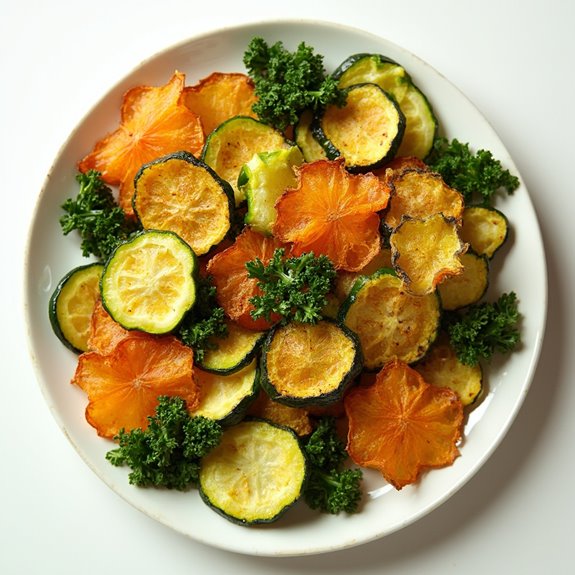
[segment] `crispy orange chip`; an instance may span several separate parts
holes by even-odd
[[[251,107],[257,100],[253,83],[247,75],[240,73],[226,73],[214,72],[195,85],[184,88],[184,103],[190,110],[199,116],[206,136],[227,119],[238,115],[256,117]]]
[[[389,192],[385,185],[373,174],[350,175],[341,160],[319,160],[312,163],[303,164],[299,170],[298,187],[286,191],[276,202],[277,219],[274,228],[274,234],[283,242],[293,242],[293,254],[297,256],[312,251],[317,255],[323,254],[329,257],[337,269],[359,271],[380,252],[379,216],[377,212],[385,208],[389,198]]]
[[[199,117],[182,102],[182,95],[184,87],[184,74],[175,72],[167,84],[161,87],[139,86],[131,89],[124,95],[121,111],[120,125],[116,130],[97,142],[93,150],[79,162],[78,168],[82,173],[94,168],[102,173],[102,179],[110,185],[120,185],[119,203],[127,214],[133,215],[131,203],[134,190],[133,180],[138,170],[143,164],[169,153],[182,150],[195,154],[200,154],[204,141],[204,135]]]
[[[345,408],[349,421],[348,442],[347,447],[350,457],[358,465],[379,470],[385,479],[397,489],[416,482],[424,469],[442,467],[452,464],[459,454],[457,444],[462,434],[463,406],[456,393],[450,389],[431,385],[425,382],[420,374],[403,362],[397,360],[387,363],[378,374],[373,384],[352,389],[344,399]]]
[[[190,410],[195,408],[199,401],[198,388],[193,378],[193,351],[172,336],[157,337],[143,334],[136,337],[125,337],[106,355],[91,351],[81,354],[72,382],[86,392],[89,401],[86,410],[86,418],[101,437],[112,438],[123,428],[127,431],[137,428],[145,429],[148,424],[148,417],[154,415],[159,395],[178,396],[185,400]]]
[[[207,274],[212,276],[217,292],[218,303],[229,317],[243,327],[255,330],[266,330],[273,324],[262,318],[254,320],[249,313],[254,309],[249,300],[260,292],[255,278],[248,278],[248,273],[245,267],[246,263],[258,258],[266,265],[272,257],[276,248],[286,247],[272,237],[265,236],[247,227],[236,239],[231,246],[213,256],[206,267]]]

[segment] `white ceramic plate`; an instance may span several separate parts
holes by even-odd
[[[271,42],[279,40],[292,50],[303,40],[324,55],[327,69],[332,70],[349,55],[359,52],[379,52],[401,63],[432,102],[444,132],[476,147],[491,150],[514,174],[518,172],[504,146],[486,120],[454,86],[419,58],[382,38],[342,26],[306,21],[294,21],[249,25],[210,33],[170,48],[146,61],[120,82],[91,110],[65,143],[46,180],[31,227],[27,257],[27,312],[32,355],[44,395],[57,421],[86,463],[120,496],[147,515],[200,542],[242,553],[258,555],[301,555],[325,552],[357,545],[397,531],[433,510],[463,485],[480,468],[505,435],[527,392],[540,350],[546,316],[547,296],[545,259],[536,216],[525,186],[496,204],[509,217],[512,233],[504,251],[495,260],[504,264],[493,272],[492,294],[516,290],[524,317],[522,327],[523,347],[487,372],[488,392],[482,403],[473,411],[466,426],[462,454],[451,467],[426,473],[419,484],[398,492],[388,487],[376,473],[366,473],[368,496],[362,512],[352,516],[333,516],[313,514],[303,504],[291,510],[279,522],[269,526],[245,528],[226,521],[203,504],[196,491],[185,493],[139,489],[128,484],[126,469],[112,467],[103,456],[114,445],[100,438],[84,420],[85,395],[69,383],[77,357],[62,346],[50,329],[47,313],[49,297],[59,279],[74,266],[84,263],[75,238],[63,236],[58,223],[62,201],[76,194],[75,167],[78,160],[90,151],[96,140],[117,126],[122,95],[128,88],[140,84],[162,85],[176,69],[186,73],[187,84],[192,84],[214,71],[243,71],[242,56],[252,36],[261,35]]]

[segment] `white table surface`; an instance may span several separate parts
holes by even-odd
[[[574,111],[575,4],[569,0],[485,0],[479,1],[409,0],[236,2],[177,0],[84,2],[80,1],[0,0],[0,113],[2,254],[3,272],[0,284],[3,326],[0,368],[0,574],[26,574],[179,573],[290,574],[398,574],[567,573],[572,571],[575,458],[575,270],[573,253]],[[489,119],[513,157],[527,185],[539,217],[547,253],[550,297],[546,338],[530,392],[507,436],[481,470],[450,500],[420,521],[382,540],[342,552],[299,558],[261,558],[224,552],[191,541],[136,511],[105,486],[75,453],[45,404],[29,360],[22,309],[22,265],[28,227],[36,198],[51,162],[70,131],[111,85],[154,52],[196,34],[226,25],[257,20],[298,17],[335,21],[377,33],[419,55],[457,85]]]

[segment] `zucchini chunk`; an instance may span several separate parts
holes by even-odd
[[[408,363],[412,363],[422,358],[437,335],[440,325],[441,307],[439,297],[435,292],[424,296],[416,296],[409,293],[404,283],[392,269],[382,269],[370,276],[359,276],[345,301],[341,305],[338,320],[358,335],[364,358],[364,367],[370,371],[378,370],[389,361],[397,359]]]
[[[405,118],[399,107],[393,98],[376,84],[365,83],[346,88],[346,103],[343,107],[328,105],[314,122],[312,129],[314,135],[326,151],[328,158],[333,159],[343,157],[349,172],[366,172],[377,168],[394,157],[402,140],[405,128]]]
[[[471,251],[468,251],[460,256],[460,260],[463,265],[463,270],[460,274],[447,278],[438,285],[438,289],[442,304],[443,309],[448,310],[455,310],[478,302],[483,296],[487,290],[489,277],[489,260],[484,256],[480,256]]]
[[[194,369],[194,378],[198,381],[200,388],[200,402],[191,415],[205,417],[216,420],[223,425],[229,425],[237,423],[243,419],[249,407],[257,397],[259,390],[259,371],[258,362],[254,359],[249,365],[240,370],[228,375],[215,374],[204,371],[196,367]]]
[[[493,207],[475,206],[469,206],[464,209],[462,227],[460,233],[463,240],[469,243],[472,249],[479,255],[484,255],[488,258],[491,259],[497,250],[507,241],[509,225],[506,216],[501,212]]]
[[[205,503],[225,518],[237,524],[246,525],[275,522],[301,497],[306,475],[306,460],[298,439],[293,431],[264,420],[246,420],[225,429],[219,445],[202,459],[199,476],[199,492]]]
[[[100,288],[103,306],[113,319],[127,330],[135,329],[154,334],[168,333],[178,325],[185,314],[194,304],[196,297],[197,258],[190,246],[175,233],[167,231],[149,230],[141,233],[119,246],[111,255],[104,268],[100,282]]]
[[[254,230],[266,235],[272,235],[272,228],[277,216],[275,208],[275,201],[282,195],[284,191],[297,185],[297,179],[294,169],[305,161],[298,146],[293,146],[289,148],[268,152],[256,153],[253,158],[241,168],[238,178],[238,188],[246,198],[247,204],[247,210],[244,221]]]
[[[469,246],[461,241],[456,224],[440,213],[421,219],[404,217],[401,224],[391,233],[390,240],[393,268],[404,281],[409,292],[415,295],[425,295],[433,292],[444,279],[461,274],[464,270],[460,257]]]
[[[262,387],[274,401],[294,407],[303,407],[311,405],[325,406],[339,401],[348,387],[359,373],[363,364],[359,340],[349,329],[330,320],[324,319],[315,324],[295,322],[277,326],[271,330],[264,343],[262,358]]]
[[[270,126],[248,116],[234,116],[221,124],[209,134],[204,145],[202,153],[202,160],[215,171],[218,175],[232,186],[236,206],[240,205],[245,199],[244,192],[238,188],[238,178],[241,168],[257,153],[291,147],[288,142],[281,133]]]
[[[308,109],[301,114],[299,119],[294,128],[294,132],[295,142],[301,151],[306,162],[311,162],[322,159],[327,159],[326,152],[314,136],[312,130],[312,125],[314,117],[313,111]]]
[[[470,366],[460,362],[446,335],[442,333],[422,360],[413,366],[429,384],[450,388],[457,393],[463,405],[468,406],[476,402],[483,389],[483,372],[480,364]]]
[[[104,265],[100,263],[92,263],[74,268],[63,277],[56,287],[49,301],[49,319],[54,333],[63,344],[71,350],[77,353],[88,351],[88,342],[92,314],[96,303],[100,296],[100,289],[99,284]]]
[[[407,167],[387,174],[386,181],[390,190],[390,200],[382,221],[387,230],[392,231],[400,224],[403,217],[419,218],[423,219],[434,214],[441,213],[446,217],[453,220],[457,223],[461,223],[464,207],[464,200],[462,195],[456,190],[447,185],[439,174],[423,169],[411,168]]]
[[[196,360],[197,365],[205,371],[217,374],[227,375],[235,372],[241,369],[250,363],[257,354],[266,335],[268,333],[264,331],[257,331],[245,328],[234,322],[229,319],[226,323],[228,332],[226,337],[216,338],[211,342],[215,344],[213,348],[205,351],[201,360]]]
[[[234,208],[233,201],[233,192],[229,184],[223,180],[210,168],[191,154],[184,152],[177,152],[157,159],[142,166],[135,178],[135,191],[133,199],[133,208],[144,229],[168,230],[176,233],[189,244],[197,255],[203,255],[222,240],[230,229],[231,215]]]
[[[431,105],[425,95],[413,82],[406,70],[399,64],[381,54],[356,54],[345,60],[333,74],[341,89],[356,84],[367,82],[374,83],[393,96],[405,117],[405,132],[396,156],[413,156],[423,160],[429,155],[438,131],[438,122]]]

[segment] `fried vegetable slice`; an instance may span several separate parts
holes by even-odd
[[[168,230],[173,232],[186,241],[198,256],[206,253],[225,237],[230,228],[231,216],[234,206],[233,191],[229,184],[223,180],[210,168],[191,154],[184,152],[176,152],[157,159],[142,166],[135,178],[134,210],[144,229]]]
[[[396,360],[384,365],[372,385],[355,387],[345,396],[344,403],[349,422],[347,450],[352,460],[358,465],[379,470],[385,479],[398,490],[417,481],[424,469],[451,465],[459,454],[457,444],[462,436],[463,406],[456,393],[449,389],[428,384],[417,371],[403,362]]]
[[[277,219],[273,228],[274,233],[282,242],[293,242],[293,256],[308,252],[327,255],[337,268],[350,271],[359,271],[380,252],[379,216],[377,212],[386,207],[389,196],[388,190],[374,174],[351,175],[347,171],[342,160],[321,160],[300,166],[297,187],[286,191],[276,202]]]
[[[477,254],[486,256],[491,259],[495,253],[505,242],[508,236],[509,224],[505,215],[497,209],[491,207],[477,206],[467,206],[463,213],[463,220],[460,235],[464,241],[469,243],[471,247]]]
[[[217,299],[220,306],[224,309],[227,316],[245,328],[255,330],[265,330],[273,325],[273,321],[269,322],[263,318],[253,319],[250,312],[255,308],[249,300],[254,296],[261,293],[258,287],[258,280],[254,278],[249,278],[245,264],[257,258],[265,264],[269,262],[273,256],[275,249],[285,246],[273,237],[265,236],[246,227],[231,246],[216,254],[209,260],[206,270],[208,274],[212,276],[217,292]]]
[[[471,366],[460,362],[445,333],[442,333],[422,360],[413,366],[422,376],[427,383],[451,389],[457,393],[464,406],[468,406],[474,403],[480,395],[483,387],[483,375],[480,363]]]
[[[331,321],[323,320],[315,324],[293,322],[275,327],[269,334],[263,348],[262,363],[262,387],[274,401],[295,407],[305,407],[311,405],[327,405],[339,401],[348,387],[361,370],[363,360],[358,339],[350,330]]]
[[[61,342],[73,351],[80,353],[88,349],[91,319],[95,305],[100,296],[99,283],[103,268],[102,263],[93,263],[77,267],[66,274],[56,287],[49,301],[49,319],[54,332]]]
[[[438,289],[441,299],[443,309],[448,310],[455,310],[478,302],[485,293],[487,289],[489,281],[489,260],[484,256],[480,256],[471,251],[468,251],[460,256],[460,260],[463,266],[463,270],[460,274],[447,278],[438,285]]]
[[[391,194],[388,208],[384,216],[383,222],[388,229],[392,230],[399,226],[403,217],[409,217],[422,219],[441,212],[447,218],[453,220],[459,224],[462,217],[464,206],[463,196],[456,190],[448,186],[443,180],[439,174],[426,170],[406,168],[407,169],[394,170],[387,179]]]
[[[196,408],[190,412],[192,416],[203,416],[215,420],[224,425],[232,425],[242,420],[251,404],[256,399],[259,389],[259,368],[255,358],[251,363],[238,371],[230,374],[222,374],[210,373],[194,367],[194,377],[200,387],[200,399]]]
[[[184,73],[175,72],[167,84],[159,87],[143,86],[134,87],[125,93],[121,109],[120,125],[117,129],[97,142],[92,151],[79,162],[79,169],[82,173],[92,169],[101,172],[103,181],[110,185],[120,185],[119,204],[127,214],[133,215],[132,202],[134,177],[142,165],[158,157],[180,150],[185,150],[194,154],[200,153],[204,143],[204,135],[199,117],[181,102],[185,79]]]
[[[413,295],[425,295],[433,292],[438,284],[446,278],[455,276],[464,270],[459,256],[466,251],[468,245],[461,241],[456,224],[452,221],[448,221],[441,212],[423,219],[405,218],[390,236],[393,266],[397,273],[404,279],[407,288]]]
[[[185,87],[183,91],[183,101],[190,110],[199,116],[206,137],[216,128],[225,121],[239,115],[257,117],[251,108],[257,100],[252,80],[246,75],[241,73],[230,73],[214,72],[194,85]]]
[[[377,85],[372,83],[362,83],[345,88],[346,100],[345,106],[327,105],[318,119],[312,125],[312,131],[316,139],[322,144],[329,158],[341,157],[345,159],[346,168],[353,172],[364,172],[378,167],[393,158],[399,147],[405,131],[405,117],[394,98]]]
[[[364,367],[369,370],[377,370],[395,358],[410,363],[422,358],[439,331],[441,310],[439,298],[433,293],[423,296],[415,296],[407,292],[403,281],[391,269],[383,269],[370,276],[363,276],[357,280],[347,298],[341,305],[338,319],[359,336],[364,357]]]
[[[197,258],[189,245],[173,232],[150,230],[137,235],[117,248],[106,264],[101,279],[101,297],[104,306],[113,319],[126,329],[135,329],[155,334],[168,333],[178,325],[186,313],[195,303],[196,295]]]
[[[122,429],[127,431],[138,428],[146,429],[149,418],[154,415],[159,395],[178,396],[185,400],[189,409],[195,408],[199,400],[198,389],[193,377],[193,351],[172,336],[157,337],[141,333],[138,337],[128,337],[122,340],[106,355],[91,351],[81,354],[72,382],[86,392],[88,399],[86,418],[101,437],[112,438]]]

